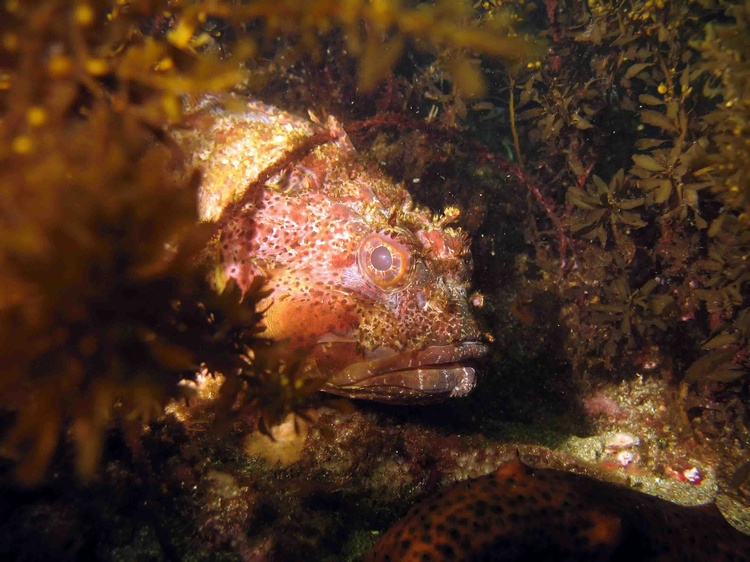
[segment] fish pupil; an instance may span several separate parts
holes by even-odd
[[[382,245],[375,248],[371,253],[370,260],[373,267],[379,271],[387,271],[392,267],[393,261],[393,257],[389,249]]]

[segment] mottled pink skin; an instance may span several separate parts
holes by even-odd
[[[482,355],[486,348],[476,342],[481,335],[469,309],[467,293],[470,264],[467,238],[462,231],[445,226],[453,217],[435,217],[427,210],[414,205],[407,191],[358,156],[338,123],[331,117],[324,126],[251,101],[230,112],[215,100],[203,103],[192,116],[192,127],[179,139],[193,159],[188,163],[204,170],[200,212],[206,220],[219,220],[222,227],[218,246],[220,277],[234,279],[244,291],[258,275],[266,279],[272,295],[263,303],[267,336],[310,351],[308,367],[312,375],[328,379],[326,390],[344,395],[396,402],[426,402],[466,393],[474,386],[474,369],[455,364]],[[403,261],[412,265],[397,272],[398,285],[386,286],[364,263],[360,248],[364,239],[375,232],[387,247],[404,249]],[[324,142],[295,158],[284,156],[317,133]],[[282,171],[266,182],[256,182],[267,168],[289,158]]]

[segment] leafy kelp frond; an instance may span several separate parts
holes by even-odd
[[[196,371],[202,363],[221,372],[234,372],[244,365],[235,346],[236,339],[250,343],[258,321],[251,294],[241,306],[237,295],[215,296],[206,279],[206,272],[195,265],[212,228],[196,224],[194,192],[196,177],[188,186],[175,183],[163,163],[169,161],[171,151],[162,147],[149,147],[137,158],[122,153],[146,139],[133,138],[112,114],[93,105],[88,120],[68,127],[59,143],[20,157],[22,165],[3,162],[4,201],[1,250],[4,275],[10,286],[0,310],[0,332],[3,375],[0,381],[0,405],[15,412],[16,422],[5,442],[6,453],[20,457],[19,473],[27,482],[37,479],[48,462],[66,420],[70,421],[71,435],[78,449],[79,473],[90,476],[98,458],[101,434],[111,421],[113,404],[120,403],[124,417],[148,420],[158,416],[165,401],[176,394],[179,379]]]

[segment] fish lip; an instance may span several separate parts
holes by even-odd
[[[389,403],[411,404],[418,403],[432,403],[468,394],[476,385],[476,376],[474,368],[461,363],[479,358],[487,353],[488,348],[485,344],[475,341],[467,341],[448,345],[435,345],[418,350],[392,354],[378,359],[356,362],[342,369],[323,386],[324,391],[353,398],[360,398]]]

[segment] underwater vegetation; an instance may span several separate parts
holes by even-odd
[[[40,479],[61,437],[67,430],[77,449],[77,469],[81,476],[91,476],[97,468],[103,434],[115,417],[128,424],[158,417],[167,399],[178,394],[177,382],[202,366],[231,373],[243,367],[242,355],[259,322],[250,297],[246,306],[228,306],[228,297],[215,294],[194,259],[207,240],[206,228],[198,227],[193,193],[199,177],[177,182],[164,164],[174,157],[174,148],[153,142],[162,127],[179,116],[178,96],[185,88],[182,69],[154,70],[179,51],[167,41],[150,40],[136,27],[154,16],[155,6],[143,6],[143,11],[120,4],[57,2],[13,2],[3,4],[0,108],[1,212],[0,258],[3,274],[0,321],[3,374],[0,380],[0,405],[13,426],[4,436],[4,453],[17,461],[17,476],[27,483]],[[186,54],[182,62],[196,77],[187,81],[197,88],[226,87],[240,78],[236,65]]]
[[[524,142],[516,145],[517,159],[540,187],[544,203],[530,218],[525,236],[535,247],[523,262],[522,276],[528,280],[526,300],[535,300],[534,291],[555,294],[567,332],[563,352],[574,373],[623,373],[623,359],[635,373],[656,369],[681,384],[684,397],[697,388],[720,394],[733,393],[731,423],[748,428],[748,378],[750,214],[747,158],[750,147],[748,81],[748,7],[744,3],[675,1],[669,2],[587,3],[546,1],[552,52],[538,68],[524,69],[511,83],[517,97],[517,128]],[[689,398],[683,404],[686,412],[693,407]]]

